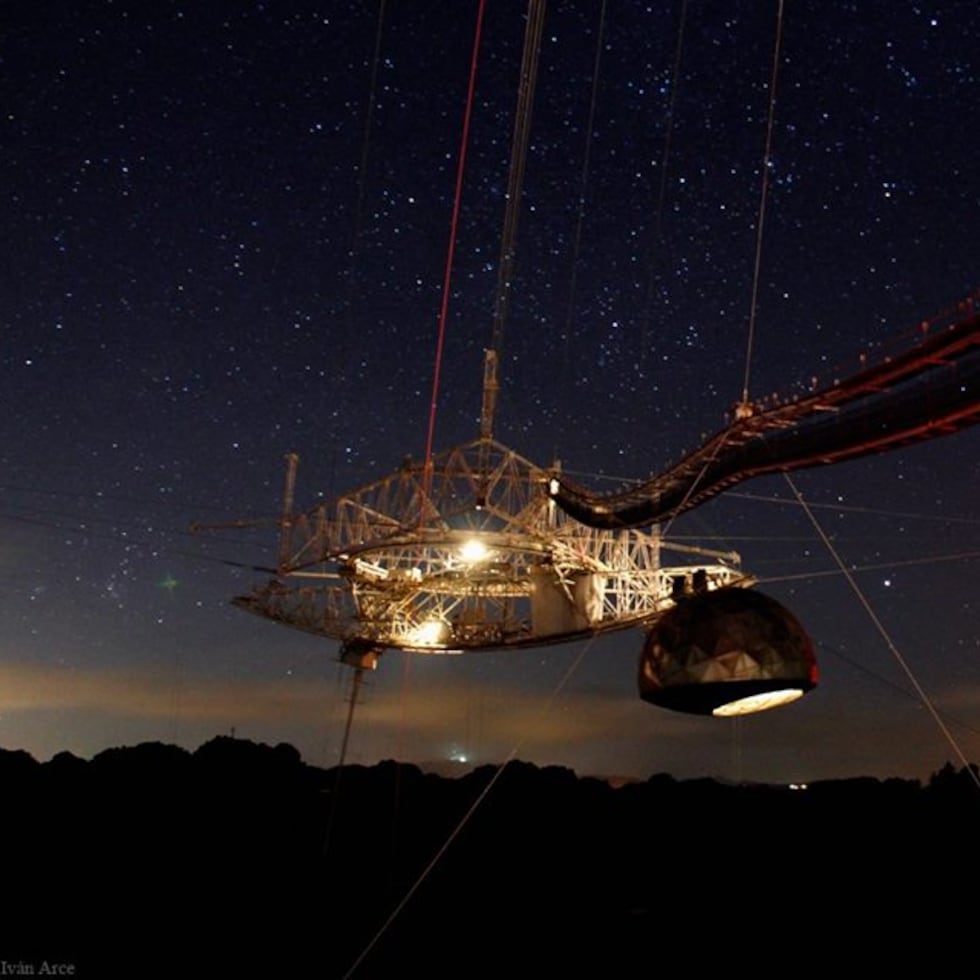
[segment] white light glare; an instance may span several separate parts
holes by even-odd
[[[448,627],[442,620],[429,620],[420,624],[411,631],[410,640],[412,645],[420,647],[435,647],[446,641],[448,633]]]
[[[771,709],[791,703],[802,697],[804,692],[798,688],[790,688],[780,690],[765,692],[736,700],[719,706],[713,710],[712,715],[719,717],[725,717],[742,715]]]
[[[465,562],[472,563],[476,563],[485,560],[489,553],[487,546],[481,540],[473,538],[464,542],[460,549],[460,556]]]

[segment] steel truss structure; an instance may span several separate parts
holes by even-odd
[[[732,585],[752,586],[753,582],[739,570],[739,555],[665,545],[657,530],[592,529],[564,513],[552,498],[555,471],[541,469],[490,437],[483,437],[433,457],[430,464],[408,460],[393,474],[296,515],[291,512],[297,457],[290,457],[285,510],[281,523],[278,573],[272,581],[234,600],[239,607],[277,622],[342,641],[341,658],[356,666],[372,666],[386,647],[434,654],[543,645],[647,624],[669,609],[682,594]],[[661,548],[690,552],[696,557],[691,564],[661,567]]]

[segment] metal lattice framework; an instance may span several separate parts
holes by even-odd
[[[280,623],[343,641],[343,658],[358,665],[387,648],[438,653],[553,643],[648,623],[672,606],[678,595],[696,589],[753,584],[740,572],[738,554],[687,549],[714,562],[661,568],[661,541],[658,531],[592,529],[563,513],[548,493],[554,473],[539,468],[493,439],[483,438],[435,456],[429,465],[408,460],[393,474],[299,514],[290,513],[296,458],[291,458],[277,578],[234,601],[240,607]]]

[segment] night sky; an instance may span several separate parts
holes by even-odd
[[[338,761],[351,671],[336,662],[337,644],[259,620],[229,605],[276,561],[274,529],[192,533],[191,525],[276,516],[281,505],[285,453],[299,453],[297,508],[377,479],[424,451],[455,178],[477,8],[471,0],[231,2],[7,2],[0,13],[0,294],[3,437],[0,447],[0,746],[44,758],[158,740],[194,748],[218,734],[293,745],[315,766]],[[551,2],[546,15],[508,318],[502,336],[497,438],[542,466],[556,458],[584,484],[607,490],[662,469],[722,426],[744,380],[778,2],[608,2]],[[638,631],[577,645],[442,658],[386,653],[357,713],[347,761],[495,763],[512,756],[590,774],[802,781],[853,775],[926,777],[947,762],[980,761],[980,429],[888,455],[796,474],[793,480],[859,586],[879,629],[782,477],[745,483],[673,524],[669,534],[685,542],[738,551],[764,591],[793,609],[815,639],[822,685],[796,706],[736,722],[679,716],[640,702],[636,690]],[[980,7],[974,2],[785,2],[749,389],[755,397],[857,370],[860,356],[909,342],[917,324],[980,288],[976,121],[980,116]],[[441,450],[478,436],[483,350],[490,344],[526,6],[522,0],[487,0],[434,437]],[[955,746],[916,695],[903,662],[944,722]]]

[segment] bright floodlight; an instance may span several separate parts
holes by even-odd
[[[726,717],[743,715],[762,711],[792,703],[803,696],[804,692],[801,688],[788,688],[779,690],[761,693],[737,699],[717,707],[712,711],[713,716]]]
[[[476,563],[485,560],[489,553],[487,546],[479,539],[473,538],[464,542],[460,549],[460,556],[465,562],[472,563]]]
[[[446,623],[440,620],[428,620],[416,626],[412,631],[409,638],[412,646],[419,647],[435,647],[445,642],[448,636],[448,627]]]

